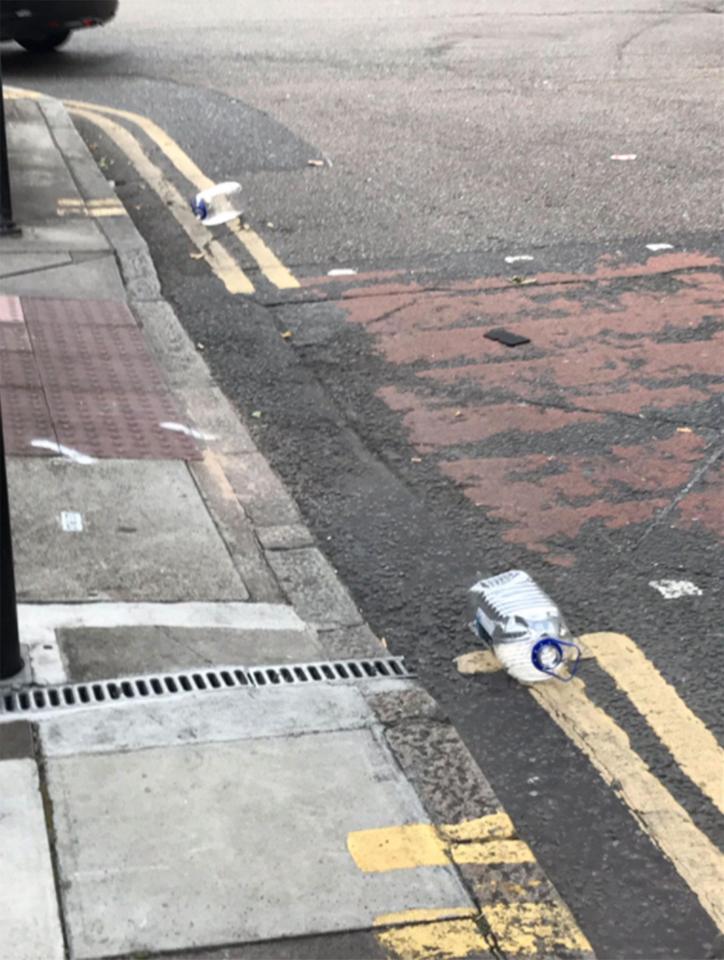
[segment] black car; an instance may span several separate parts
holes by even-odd
[[[115,16],[119,0],[1,0],[0,39],[5,40],[14,40],[30,52],[45,52],[55,49],[65,42],[74,30],[103,25]]]

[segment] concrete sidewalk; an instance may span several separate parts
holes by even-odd
[[[7,452],[21,631],[29,672],[0,696],[1,960],[149,956],[170,951],[187,958],[342,957],[591,956],[590,947],[448,721],[372,633],[306,528],[293,501],[258,451],[162,296],[149,251],[57,100],[16,99],[7,105],[15,212],[23,236],[0,240],[0,387]]]

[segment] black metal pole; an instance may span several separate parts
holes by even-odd
[[[2,68],[0,59],[0,236],[16,234],[20,232],[13,219],[12,204],[8,161],[7,143],[4,108],[4,97],[2,79]]]
[[[17,675],[23,667],[19,640],[10,517],[2,421],[2,412],[0,407],[0,681]]]

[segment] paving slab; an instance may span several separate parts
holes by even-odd
[[[71,221],[31,224],[23,221],[21,236],[0,237],[0,259],[7,254],[28,253],[32,254],[49,251],[110,251],[110,245],[97,224],[88,219],[79,219]],[[22,218],[22,208],[18,207],[14,212],[19,223]]]
[[[76,601],[96,599],[172,601],[207,600],[245,600],[249,596],[184,464],[172,461],[98,461],[87,465],[59,459],[10,459],[8,465],[10,499],[13,527],[18,594],[19,600]],[[64,529],[63,514],[80,514],[81,531]]]
[[[296,631],[222,628],[199,628],[160,626],[128,626],[112,628],[86,628],[60,630],[58,639],[62,655],[68,666],[68,677],[73,680],[92,680],[132,674],[192,668],[207,665],[254,665],[324,660],[324,651],[315,631],[308,627]]]
[[[357,868],[346,846],[350,831],[426,819],[417,799],[383,746],[369,729],[336,733],[143,750],[135,753],[87,755],[48,759],[48,772],[71,953],[81,960],[149,950],[157,951],[369,928],[379,915],[413,909],[467,907],[472,905],[456,874],[444,866],[367,874]]]
[[[320,551],[313,547],[279,551],[267,550],[267,560],[280,581],[291,601],[306,621],[322,626],[351,625],[361,623],[361,617],[348,591],[341,583],[335,572]]]
[[[42,254],[26,253],[4,253],[0,265],[0,277],[5,278],[2,290],[6,289],[7,278],[17,274],[24,274],[72,263],[72,257],[67,253],[46,253]]]
[[[39,716],[40,733],[45,756],[68,756],[90,753],[126,752],[151,748],[314,734],[375,726],[375,718],[361,689],[353,684],[322,684],[313,686],[288,686],[276,688],[242,688],[184,695],[158,700],[117,701],[112,708],[100,706]]]
[[[58,912],[53,872],[48,842],[37,768],[33,759],[4,759],[0,763],[0,845],[3,881],[0,885],[0,922],[2,926],[0,937],[0,954],[9,960],[63,960],[65,953]]]
[[[371,931],[356,931],[352,933],[341,933],[252,943],[211,950],[196,950],[173,955],[175,960],[271,960],[354,960],[388,960],[389,955]]]
[[[18,721],[9,723],[3,723],[0,727],[0,761],[34,757],[34,745],[31,723],[24,721]],[[4,688],[0,683],[0,693]]]
[[[125,291],[112,253],[79,262],[73,261],[37,268],[33,273],[14,273],[3,278],[3,292],[23,295],[37,292],[40,286],[56,296],[89,297],[90,299],[99,296],[121,300],[124,299]],[[40,279],[37,274],[37,269],[42,269],[43,275]]]

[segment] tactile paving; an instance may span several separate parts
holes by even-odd
[[[26,321],[31,328],[37,324],[47,325],[70,324],[76,326],[80,325],[101,326],[122,326],[137,327],[136,320],[127,305],[121,301],[105,300],[47,299],[22,297],[22,308]]]
[[[58,442],[44,394],[40,389],[25,389],[13,387],[0,387],[0,404],[2,412],[2,423],[6,455],[37,456],[48,456],[50,451],[32,447],[32,441],[37,439]]]
[[[86,354],[82,355],[53,354],[49,351],[36,352],[36,359],[43,385],[47,392],[68,391],[82,393],[140,394],[155,393],[161,395],[167,393],[167,388],[156,366],[148,355],[138,352],[118,356]]]
[[[42,386],[35,359],[32,353],[27,351],[7,351],[0,349],[0,387],[30,388],[40,390]]]
[[[0,322],[22,323],[24,318],[19,296],[7,295],[0,295]]]
[[[199,459],[201,453],[195,441],[184,433],[164,429],[160,424],[167,421],[184,422],[130,310],[124,304],[113,301],[46,300],[22,297],[21,305],[25,315],[34,357],[58,443],[99,458],[148,459]],[[19,363],[11,363],[8,370],[18,380],[21,372]]]
[[[198,459],[201,455],[197,445],[189,436],[162,428],[160,423],[182,419],[127,305],[114,301],[70,301],[0,297],[0,332],[0,383],[6,451],[10,454],[47,455],[48,451],[31,447],[34,439],[50,440],[101,458]]]
[[[167,421],[178,422],[178,412],[168,394],[123,394],[53,390],[45,390],[59,443],[99,458],[148,459],[198,459],[201,455],[197,445],[187,435],[165,429],[159,425]]]
[[[15,351],[22,351],[30,353],[32,348],[27,330],[24,324],[20,323],[4,323],[0,322],[0,351],[4,352]]]

